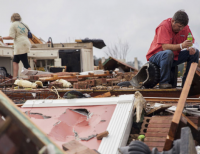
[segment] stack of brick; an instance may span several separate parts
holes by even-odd
[[[109,78],[111,79],[106,79],[107,83],[107,86],[115,86],[120,82],[119,79],[115,78]]]
[[[117,84],[124,81],[130,81],[135,74],[134,72],[130,72],[122,73],[119,72],[115,78],[111,78],[91,77],[87,79],[83,78],[81,79],[79,78],[65,79],[72,84],[74,89],[98,89],[100,88],[94,88],[92,87],[100,86],[106,86],[106,88],[102,88],[102,87],[100,89],[109,89],[107,90],[119,89],[119,87],[117,87]],[[38,76],[31,76],[29,80],[33,82],[38,79]],[[53,82],[50,86],[55,85],[57,87],[62,88],[62,86],[57,84]]]
[[[95,80],[94,79],[90,79],[88,80],[84,80],[86,81],[88,85],[93,86],[95,86]]]
[[[73,84],[73,88],[76,89],[85,89],[89,88],[89,84],[85,81],[80,81],[78,82]]]

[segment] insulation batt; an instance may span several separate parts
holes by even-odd
[[[38,85],[38,87],[43,87],[43,83],[41,81],[37,81],[34,83]]]
[[[17,80],[19,79],[15,80],[14,84],[20,86],[20,87],[29,88],[37,88],[37,84],[35,83],[29,82],[31,81],[23,80]]]
[[[72,87],[72,84],[69,82],[63,79],[56,80],[59,81],[57,82],[63,83],[63,87],[66,88]]]
[[[145,110],[146,106],[146,101],[143,97],[141,93],[138,91],[135,92],[135,97],[133,111],[136,109],[136,122],[138,123],[140,120],[143,109],[144,108]]]

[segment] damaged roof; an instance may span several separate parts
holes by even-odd
[[[107,70],[115,70],[115,68],[117,68],[121,67],[124,71],[124,72],[137,71],[138,71],[138,70],[131,66],[123,62],[112,57],[109,57],[103,64],[104,69]]]

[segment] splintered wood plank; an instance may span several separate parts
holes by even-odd
[[[33,33],[32,36],[33,37],[32,40],[34,43],[35,44],[43,44],[43,42],[38,39]]]
[[[183,109],[184,109],[185,103],[188,96],[189,91],[191,86],[192,81],[194,77],[195,72],[197,67],[197,63],[192,63],[190,67],[190,69],[187,76],[184,86],[181,93],[180,98],[178,102],[177,107],[172,120],[169,132],[166,139],[165,145],[163,150],[166,151],[170,150],[172,146],[173,141],[175,136],[176,131],[178,127],[178,125],[180,121]]]
[[[150,110],[147,114],[148,115],[152,114],[153,113],[162,111],[172,106],[173,105],[161,105],[163,106],[156,107]]]
[[[192,117],[188,116],[187,118],[189,118],[193,123],[198,124],[198,117]]]
[[[184,117],[189,124],[198,131],[198,127],[195,123],[194,125],[194,122],[193,122],[187,117],[182,113],[182,117]]]
[[[101,95],[95,96],[94,98],[109,97],[111,97],[111,93],[109,92],[107,92]]]

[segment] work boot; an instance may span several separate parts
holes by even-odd
[[[172,88],[172,85],[167,83],[161,83],[160,85],[159,83],[159,88],[162,89],[167,89]]]

